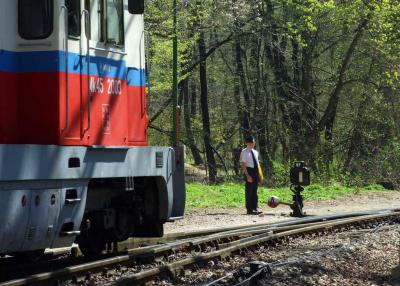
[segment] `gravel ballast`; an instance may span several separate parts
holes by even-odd
[[[260,281],[258,285],[288,286],[293,285],[333,285],[341,286],[354,285],[400,285],[398,269],[399,265],[399,228],[367,233],[357,231],[340,233],[332,235],[317,237],[309,237],[291,240],[288,244],[273,248],[262,247],[255,251],[233,257],[226,261],[211,261],[206,268],[193,272],[185,277],[181,277],[174,281],[159,281],[160,285],[205,285],[209,282],[224,276],[228,273],[252,261],[257,261],[265,263],[287,262],[287,266],[272,267],[272,273]],[[221,285],[235,285],[229,283]]]
[[[272,248],[261,247],[258,251],[239,256],[232,257],[227,261],[213,261],[204,269],[200,269],[186,276],[174,281],[159,281],[156,285],[205,285],[210,281],[217,279],[251,261],[259,261],[265,263],[272,263],[278,261],[300,261],[273,270],[272,275],[261,281],[258,285],[336,285],[340,286],[353,285],[400,285],[399,240],[399,229],[391,229],[370,233],[340,233],[327,236],[292,240],[288,245]],[[271,223],[293,219],[290,215],[290,208],[286,206],[280,206],[275,209],[268,208],[265,204],[259,204],[263,214],[257,216],[245,214],[245,208],[188,209],[184,219],[173,223],[166,224],[166,233],[170,232],[191,231],[250,224]],[[353,194],[336,200],[326,201],[305,201],[304,210],[309,215],[322,215],[371,210],[375,210],[400,207],[400,192],[396,191]]]

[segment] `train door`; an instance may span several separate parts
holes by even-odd
[[[83,75],[80,82],[82,135],[85,144],[92,145],[126,145],[126,70],[125,59],[127,55],[124,43],[124,0],[118,0],[74,0],[81,4],[81,27],[79,53],[81,74]]]
[[[132,69],[127,73],[130,75],[135,74],[131,77],[135,77],[135,83],[131,85],[128,85],[128,123],[129,121],[128,138],[130,143],[136,145],[147,145],[147,128],[149,120],[146,110],[146,94],[144,84],[144,71],[143,67],[138,69]],[[132,83],[132,81],[129,82],[129,77],[128,79],[128,83]]]
[[[129,122],[128,137],[129,143],[133,145],[147,145],[147,128],[149,120],[146,109],[146,97],[145,84],[146,80],[145,75],[145,55],[144,38],[145,36],[142,15],[140,14],[129,14],[129,18],[126,24],[129,27],[136,27],[132,29],[127,30],[126,44],[129,48],[130,53],[128,59],[127,77],[128,95],[128,124]]]
[[[63,13],[64,29],[64,34],[68,36],[64,38],[63,48],[64,46],[65,75],[63,89],[64,87],[65,100],[61,100],[62,104],[65,102],[64,111],[65,109],[65,133],[64,138],[70,144],[87,144],[88,139],[87,134],[90,128],[90,99],[88,71],[90,62],[89,55],[89,37],[88,24],[89,14],[85,11],[89,1],[77,0],[65,0],[65,4],[61,9]]]

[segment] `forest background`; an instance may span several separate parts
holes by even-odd
[[[177,12],[177,33],[179,52],[179,84],[178,103],[181,107],[180,142],[185,145],[187,162],[207,170],[207,180],[211,183],[238,177],[235,171],[235,152],[244,147],[243,137],[250,133],[255,136],[268,186],[288,185],[290,165],[297,160],[303,160],[312,168],[313,182],[339,182],[348,185],[384,182],[396,187],[400,182],[400,110],[399,82],[400,52],[400,2],[395,0],[178,0],[174,8],[173,0],[146,0],[145,28],[149,35],[147,43],[148,111],[150,118],[150,140],[152,145],[170,145],[173,134],[172,74],[173,12]]]

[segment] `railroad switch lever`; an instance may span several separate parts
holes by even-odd
[[[306,167],[305,162],[303,161],[296,161],[293,166],[290,170],[290,177],[291,185],[290,189],[293,193],[292,197],[293,201],[291,202],[282,202],[279,198],[275,196],[271,196],[268,200],[268,206],[272,208],[276,208],[279,204],[288,205],[292,210],[291,216],[296,217],[304,217],[306,212],[303,212],[303,198],[302,194],[301,194],[304,190],[303,186],[307,186],[310,185],[310,169]]]
[[[293,201],[290,205],[289,205],[293,212],[292,211],[291,216],[296,217],[303,217],[305,216],[305,212],[303,210],[303,197],[301,193],[305,190],[304,189],[302,186],[291,186],[291,190],[293,193],[293,197],[292,195]]]

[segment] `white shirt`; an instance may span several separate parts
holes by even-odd
[[[258,151],[257,151],[254,149],[253,149],[246,148],[242,150],[240,157],[240,162],[241,162],[245,163],[246,167],[253,168],[254,168],[254,164],[253,159],[251,153],[252,151],[254,154],[254,156],[258,165],[259,165],[258,155]]]

